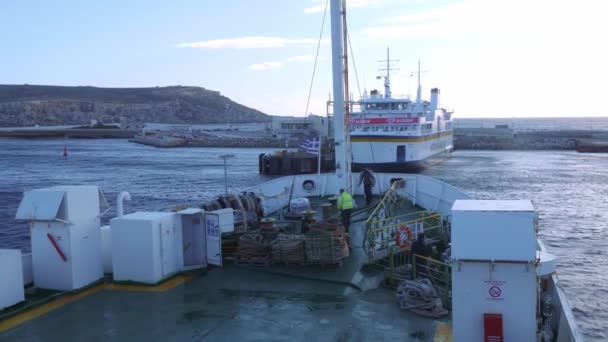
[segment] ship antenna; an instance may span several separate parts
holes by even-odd
[[[418,82],[417,95],[416,102],[419,106],[421,102],[421,95],[422,91],[421,86],[421,72],[420,59],[418,62],[418,73],[417,71],[418,77]]]
[[[390,82],[390,56],[389,47],[387,47],[387,64],[386,69],[387,67],[387,72],[385,80],[385,96],[386,98],[390,98],[391,97]]]
[[[399,60],[391,60],[390,57],[390,50],[388,46],[387,49],[387,56],[386,60],[382,60],[378,62],[382,63],[386,62],[386,67],[384,68],[380,68],[380,72],[381,72],[385,71],[386,73],[384,77],[383,75],[385,82],[384,81],[385,92],[385,98],[391,98],[392,96],[391,88],[390,83],[390,72],[393,71],[397,71],[400,69],[395,67],[395,63],[399,62]],[[383,76],[378,76],[377,79],[379,79]]]

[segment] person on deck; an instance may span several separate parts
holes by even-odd
[[[351,195],[342,189],[340,189],[340,194],[337,202],[338,208],[341,212],[342,218],[342,222],[344,226],[346,232],[349,232],[351,213],[353,209],[353,199]]]
[[[361,171],[359,181],[359,187],[362,183],[364,186],[364,190],[366,201],[366,205],[370,205],[372,201],[372,189],[375,184],[375,177],[371,170],[367,169],[369,168],[365,168]]]
[[[412,243],[411,252],[413,256],[415,254],[424,257],[428,257],[427,251],[427,247],[425,241],[424,233],[419,233],[416,240]],[[426,276],[426,260],[422,258],[416,258],[416,274],[417,278]]]

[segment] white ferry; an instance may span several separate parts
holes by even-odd
[[[374,171],[397,172],[420,169],[439,157],[444,157],[453,150],[453,129],[452,112],[440,107],[440,89],[432,88],[430,101],[422,101],[420,78],[420,63],[418,67],[418,87],[416,100],[412,101],[408,98],[394,98],[391,93],[390,76],[390,60],[387,49],[387,72],[384,78],[384,94],[372,89],[369,96],[365,95],[361,100],[353,104],[354,111],[350,114],[350,138],[352,145],[353,171],[366,167]]]

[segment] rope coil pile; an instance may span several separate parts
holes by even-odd
[[[448,315],[448,311],[444,308],[436,290],[429,279],[418,279],[416,280],[406,280],[399,285],[397,289],[397,298],[401,309],[408,310],[425,317],[436,318],[441,318]]]

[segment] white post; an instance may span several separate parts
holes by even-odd
[[[226,154],[218,156],[220,157],[218,158],[223,159],[224,165],[224,173],[225,191],[225,195],[228,195],[227,175],[227,159],[232,158],[236,157],[235,156],[231,154]]]
[[[420,59],[418,62],[418,83],[417,94],[416,103],[418,107],[418,109],[421,109],[421,106],[420,108],[422,101],[421,96],[422,92],[421,85],[421,74]]]
[[[322,137],[320,133],[319,135],[319,143],[317,153],[318,151],[318,173],[320,176],[321,172],[321,164],[322,160],[321,155],[322,150],[321,146],[322,140],[321,141]]]
[[[346,189],[349,183],[350,174],[347,173],[349,169],[347,166],[346,146],[347,142],[345,132],[345,124],[344,120],[345,112],[344,92],[343,71],[343,31],[341,14],[342,4],[342,0],[331,0],[330,4],[331,14],[332,67],[333,88],[334,102],[334,128],[336,172],[338,187]]]

